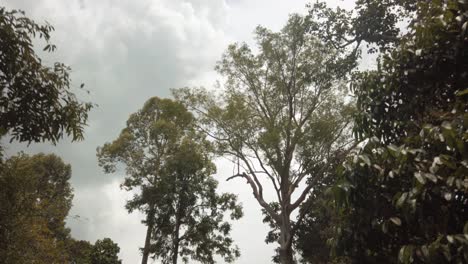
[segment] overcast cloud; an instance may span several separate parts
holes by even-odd
[[[143,216],[138,213],[128,214],[124,207],[125,201],[131,195],[119,189],[123,174],[104,175],[97,165],[96,147],[114,139],[123,127],[129,115],[139,109],[148,98],[153,96],[168,97],[170,88],[189,86],[212,86],[219,77],[213,70],[215,64],[228,44],[235,41],[253,44],[253,29],[260,24],[274,30],[281,29],[291,12],[306,13],[306,1],[298,0],[120,0],[1,0],[0,5],[26,11],[27,15],[39,22],[48,21],[56,28],[51,40],[58,46],[58,51],[51,55],[45,54],[45,63],[60,61],[72,66],[72,76],[75,88],[84,82],[90,94],[78,91],[79,98],[99,104],[92,110],[84,141],[75,143],[64,140],[56,146],[45,144],[6,144],[9,156],[21,150],[30,153],[56,153],[73,166],[73,175],[71,180],[75,195],[71,214],[80,217],[69,217],[68,224],[75,238],[93,241],[108,236],[118,243],[121,249],[120,256],[125,264],[139,263],[141,259],[138,248],[143,245],[145,227],[140,222]],[[260,206],[255,202],[251,191],[243,181],[232,181],[226,184],[225,179],[232,174],[232,165],[225,161],[219,161],[217,177],[221,190],[236,193],[243,204],[245,216],[233,226],[233,237],[240,248],[242,256],[236,263],[245,264],[260,263],[270,263],[275,245],[267,245],[263,242],[269,227],[261,222]],[[346,2],[328,1],[349,6],[352,0]]]

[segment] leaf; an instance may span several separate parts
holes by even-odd
[[[405,193],[402,194],[397,201],[396,205],[397,207],[401,207],[405,201],[408,195],[409,194],[405,192]]]
[[[390,154],[395,157],[396,157],[398,152],[399,152],[399,148],[396,146],[392,144],[390,145],[389,146],[388,144],[387,149],[390,150]]]
[[[458,96],[463,96],[468,94],[468,89],[466,89],[461,91],[460,91],[455,94]]]
[[[444,198],[448,201],[450,201],[452,198],[452,194],[447,192],[447,193],[444,194]]]
[[[430,180],[435,183],[437,182],[437,178],[434,174],[430,173],[424,173],[424,176]]]
[[[401,226],[402,222],[401,222],[400,218],[396,217],[391,217],[390,219],[395,225],[400,226]]]
[[[450,122],[446,121],[444,121],[441,126],[442,126],[442,128],[449,130],[453,129],[452,128],[452,126]]]
[[[425,258],[429,258],[430,254],[430,253],[427,246],[425,245],[424,244],[421,248],[421,252],[422,250],[423,255]]]
[[[363,154],[358,157],[365,162],[365,165],[366,163],[369,167],[371,164],[371,162],[369,158],[366,154]]]
[[[421,172],[415,172],[414,175],[419,182],[424,185],[426,182],[425,178],[422,176]]]
[[[454,239],[453,236],[449,235],[447,235],[447,239],[449,243],[453,244],[454,243]]]
[[[399,257],[399,261],[403,263],[408,263],[412,262],[410,260],[412,259],[413,247],[409,245],[405,246],[404,246],[400,249],[398,259]]]

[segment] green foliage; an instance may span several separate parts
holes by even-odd
[[[125,166],[127,175],[122,186],[127,189],[139,188],[141,192],[128,202],[126,207],[130,212],[136,209],[144,211],[147,216],[146,223],[148,227],[147,241],[143,250],[144,257],[150,253],[156,258],[160,258],[164,263],[172,262],[176,264],[179,254],[186,263],[189,258],[206,263],[214,263],[213,255],[222,255],[227,262],[232,262],[240,253],[230,237],[230,223],[223,221],[224,211],[231,211],[231,219],[239,219],[242,215],[241,207],[236,203],[236,197],[231,194],[216,194],[217,183],[211,176],[215,171],[215,167],[211,160],[212,147],[202,134],[196,132],[193,115],[182,105],[169,99],[160,99],[155,97],[148,100],[140,111],[130,116],[127,126],[116,140],[98,149],[99,164],[109,173],[115,171],[120,163]]]
[[[236,202],[236,196],[232,194],[216,194],[218,182],[211,176],[215,171],[215,166],[210,162],[209,154],[202,144],[204,139],[195,140],[187,138],[175,149],[171,150],[169,157],[169,162],[162,173],[160,181],[155,191],[161,199],[157,207],[156,220],[157,224],[153,235],[154,240],[152,245],[155,258],[161,259],[163,263],[171,263],[174,259],[174,254],[179,254],[186,263],[189,258],[204,263],[215,263],[214,254],[223,256],[226,262],[232,262],[241,255],[238,249],[234,244],[230,236],[231,227],[230,223],[224,220],[225,211],[231,211],[230,216],[232,220],[242,217],[242,209]]]
[[[305,205],[300,208],[305,211],[304,219],[300,222],[294,243],[294,246],[301,256],[301,263],[343,263],[350,263],[346,257],[337,257],[332,255],[332,248],[328,242],[329,239],[333,237],[336,224],[339,223],[339,215],[332,204],[333,198],[331,193],[326,190],[336,183],[336,175],[329,177],[315,185],[314,189]]]
[[[202,89],[183,88],[175,91],[176,98],[194,110],[201,124],[201,129],[214,139],[217,152],[238,162],[238,173],[231,178],[240,177],[246,179],[252,190],[254,196],[279,232],[276,240],[280,245],[279,251],[282,263],[291,263],[293,254],[291,249],[293,234],[296,230],[295,223],[290,221],[291,213],[298,208],[305,200],[316,181],[328,175],[332,166],[329,161],[348,148],[349,139],[348,119],[354,108],[344,102],[344,79],[347,69],[351,66],[346,56],[307,32],[311,31],[312,22],[309,18],[291,14],[289,21],[280,32],[274,32],[259,26],[255,33],[259,51],[255,53],[245,44],[231,44],[215,68],[227,79],[224,89],[213,92]],[[265,200],[263,194],[266,182],[278,198],[271,202]]]
[[[409,0],[356,0],[354,10],[348,10],[338,7],[334,9],[328,7],[325,2],[317,2],[309,5],[309,15],[311,22],[310,32],[319,38],[325,43],[331,45],[337,49],[349,52],[347,58],[351,66],[357,66],[357,59],[359,58],[361,45],[366,43],[368,52],[373,53],[379,51],[384,52],[394,47],[400,40],[400,31],[399,27],[406,22],[405,20],[414,15],[417,1]],[[354,46],[351,50],[347,48]]]
[[[467,210],[468,180],[468,116],[466,83],[468,83],[468,36],[466,30],[468,23],[468,2],[446,0],[417,1],[410,10],[415,14],[410,21],[408,30],[396,47],[381,55],[378,70],[355,74],[353,88],[358,98],[358,114],[356,118],[356,136],[364,141],[362,150],[354,155],[343,165],[341,181],[332,189],[342,217],[341,222],[336,229],[338,238],[332,241],[338,252],[350,256],[354,263],[468,263],[468,214]]]
[[[91,264],[121,264],[122,262],[118,258],[118,254],[120,251],[120,247],[109,238],[105,238],[101,240],[97,240],[92,248],[90,257],[91,259]]]
[[[0,224],[0,259],[6,263],[31,263],[32,259],[40,263],[51,263],[64,262],[67,257],[65,250],[65,242],[69,235],[69,231],[65,226],[65,219],[70,209],[73,195],[72,190],[68,181],[71,175],[71,170],[69,165],[64,164],[58,156],[40,154],[31,156],[21,153],[4,161],[0,166]]]
[[[51,154],[39,154],[31,156],[22,153],[0,162],[0,222],[0,263],[47,263],[55,263],[92,264],[99,263],[118,263],[116,262],[91,262],[91,251],[93,247],[88,241],[78,241],[70,237],[70,230],[64,226],[66,218],[72,205],[73,191],[69,182],[71,175],[71,167],[63,162],[58,156]]]
[[[36,142],[48,140],[55,143],[65,134],[71,136],[73,140],[83,140],[83,128],[86,124],[88,116],[88,111],[92,108],[92,104],[80,102],[71,90],[70,68],[61,63],[56,63],[51,67],[45,65],[33,49],[33,43],[35,36],[43,39],[47,42],[44,51],[52,52],[57,48],[49,42],[50,34],[53,28],[50,24],[40,25],[25,16],[23,11],[8,11],[0,6],[0,125],[0,136],[10,132],[13,140],[32,142]]]
[[[67,252],[69,256],[69,263],[72,264],[92,264],[91,261],[91,254],[93,249],[93,245],[90,242],[82,240],[76,240],[72,238],[70,238],[67,242]]]

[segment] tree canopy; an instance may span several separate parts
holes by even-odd
[[[90,255],[91,260],[90,264],[122,264],[121,260],[119,260],[117,255],[120,251],[120,247],[109,238],[105,238],[103,239],[97,240],[92,248]]]
[[[255,198],[278,229],[279,257],[281,263],[293,263],[292,245],[293,235],[302,216],[295,223],[291,221],[291,213],[303,204],[316,182],[331,173],[333,160],[340,159],[349,147],[350,142],[347,138],[349,116],[353,108],[344,101],[344,78],[348,64],[347,57],[308,33],[312,22],[306,17],[293,14],[280,32],[274,32],[259,26],[255,33],[259,52],[255,53],[245,44],[231,44],[216,68],[227,80],[223,89],[218,91],[218,97],[211,91],[187,88],[176,90],[176,97],[196,113],[203,131],[213,138],[219,153],[234,160],[239,166],[238,173],[229,179],[238,177],[247,180]],[[264,192],[266,188],[273,191],[277,199],[273,201],[265,201]],[[272,185],[267,188],[265,181]]]
[[[127,208],[130,212],[137,209],[146,213],[147,233],[144,246],[142,263],[146,263],[150,254],[166,263],[177,263],[179,254],[185,261],[189,258],[207,263],[214,263],[213,255],[221,255],[230,263],[240,254],[230,238],[230,224],[223,219],[225,210],[232,211],[231,218],[236,219],[242,216],[241,208],[236,202],[236,197],[231,194],[216,194],[217,183],[212,177],[215,167],[211,160],[211,145],[204,136],[196,131],[193,116],[183,105],[172,100],[153,97],[147,101],[141,110],[131,115],[127,123],[127,127],[123,129],[118,138],[111,143],[106,143],[102,148],[98,148],[98,156],[99,162],[106,172],[113,172],[119,164],[125,165],[127,175],[122,186],[128,190],[136,188],[140,189],[140,193],[127,203]]]
[[[352,155],[342,168],[341,179],[333,189],[342,221],[337,227],[337,238],[333,241],[341,253],[351,257],[354,263],[463,263],[468,261],[467,248],[468,216],[466,208],[468,187],[467,118],[467,58],[468,36],[466,30],[468,4],[463,1],[434,1],[416,1],[408,7],[405,0],[394,4],[393,8],[402,8],[414,13],[410,19],[408,29],[396,46],[381,54],[377,69],[356,74],[353,81],[353,89],[357,96],[356,136],[364,142],[362,150]]]
[[[0,258],[7,263],[26,263],[31,260],[36,260],[42,263],[64,262],[67,257],[64,253],[65,248],[65,241],[68,237],[69,231],[65,226],[65,219],[70,209],[73,196],[72,190],[68,181],[71,175],[70,165],[65,164],[58,156],[39,154],[32,157],[22,153],[5,161],[0,167],[0,194],[2,203],[0,203],[0,241]]]
[[[29,142],[50,141],[54,143],[65,135],[71,136],[72,140],[83,140],[83,130],[88,118],[88,112],[92,107],[91,103],[81,102],[72,91],[72,83],[70,77],[70,68],[63,63],[57,62],[51,66],[47,66],[36,53],[33,46],[34,39],[38,37],[44,39],[46,44],[43,50],[52,53],[57,47],[50,42],[50,35],[54,28],[48,24],[41,25],[26,17],[22,11],[9,11],[0,6],[0,136],[10,132],[13,140]]]

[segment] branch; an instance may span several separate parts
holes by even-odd
[[[299,217],[295,224],[293,226],[291,232],[291,233],[293,237],[295,233],[299,227],[301,222],[302,222],[305,216],[309,210],[312,204],[312,200],[308,200],[304,206],[306,207],[301,211],[299,213]]]
[[[237,177],[245,178],[250,185],[253,191],[254,196],[259,203],[268,213],[276,222],[278,224],[282,223],[281,222],[281,218],[280,217],[271,206],[267,203],[265,201],[261,195],[260,194],[254,181],[251,177],[244,172],[245,173],[233,175],[226,180],[227,181],[228,181]]]

